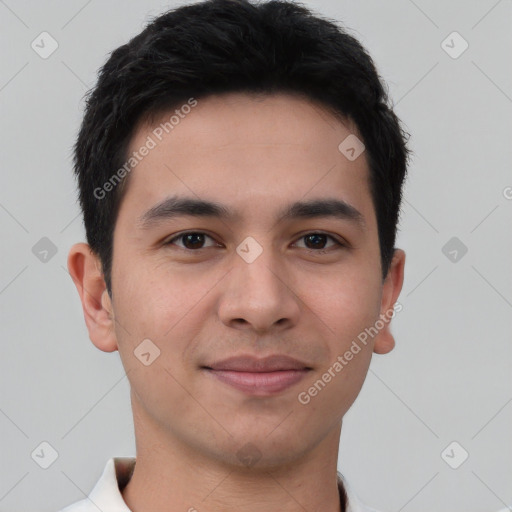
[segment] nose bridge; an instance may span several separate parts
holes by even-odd
[[[252,325],[253,329],[263,330],[268,329],[278,322],[282,323],[283,319],[296,320],[298,313],[298,307],[295,296],[286,283],[286,274],[278,255],[273,249],[268,237],[261,243],[252,237],[248,237],[237,246],[237,253],[234,258],[233,268],[229,275],[229,285],[220,309],[222,320],[226,323],[243,320]]]
[[[247,291],[241,295],[246,296],[251,296],[255,299],[260,300],[259,295],[261,294],[269,300],[276,300],[276,296],[281,294],[281,288],[283,284],[278,276],[279,273],[280,263],[274,252],[270,239],[268,237],[263,240],[263,236],[258,237],[259,241],[255,237],[249,236],[241,242],[237,248],[237,255],[239,259],[234,266],[235,278],[237,283],[241,288],[243,293],[245,285]]]

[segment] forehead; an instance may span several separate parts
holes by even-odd
[[[326,107],[298,95],[281,94],[263,96],[233,93],[198,99],[193,107],[177,108],[139,126],[129,146],[128,157],[145,146],[151,147],[129,174],[129,183],[123,202],[139,212],[155,205],[170,195],[185,195],[229,204],[232,210],[238,212],[254,210],[260,217],[271,210],[282,210],[282,205],[310,197],[333,196],[352,205],[359,204],[358,211],[368,209],[369,193],[367,164],[364,152],[357,159],[349,160],[339,147],[349,137],[359,136],[355,125],[348,120],[344,121],[333,115]]]

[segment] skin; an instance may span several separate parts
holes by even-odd
[[[298,402],[297,393],[308,390],[364,330],[392,308],[402,289],[405,253],[397,248],[387,278],[382,280],[376,218],[368,184],[369,172],[365,154],[350,162],[337,147],[356,128],[348,122],[342,123],[323,107],[303,98],[286,94],[258,97],[237,93],[197,100],[199,104],[133,169],[115,227],[111,300],[106,290],[99,260],[85,243],[73,245],[67,264],[80,296],[90,338],[97,348],[106,352],[118,350],[130,383],[138,459],[132,478],[121,494],[132,511],[196,509],[201,512],[340,510],[336,472],[342,418],[357,397],[366,376],[373,353],[386,354],[395,347],[388,323],[306,406]],[[209,376],[199,367],[213,361],[240,354],[266,355],[287,354],[306,362],[312,369],[301,382],[273,396],[251,396]],[[239,212],[237,220],[183,217],[166,220],[145,231],[136,222],[145,211],[172,194],[217,201]],[[328,218],[298,219],[276,222],[277,211],[293,201],[334,197],[347,201],[364,215],[364,227],[345,219]],[[264,252],[249,264],[236,253],[236,248],[248,235],[256,239]],[[161,350],[161,355],[147,367],[132,352],[147,337]],[[206,233],[202,250],[182,238],[164,246],[171,237],[188,230]],[[250,441],[261,457],[253,466],[246,466],[236,452]],[[330,237],[319,241],[326,247],[322,252],[304,236],[319,230],[347,243],[347,247],[338,247]],[[130,152],[142,146],[155,125],[139,125],[132,140]]]

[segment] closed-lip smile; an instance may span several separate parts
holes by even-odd
[[[260,358],[250,355],[240,355],[217,361],[201,367],[216,378],[229,385],[249,394],[263,396],[271,395],[285,390],[300,381],[312,368],[305,363],[289,356],[283,355],[276,355]]]

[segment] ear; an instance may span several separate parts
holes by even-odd
[[[101,261],[86,243],[79,243],[72,246],[69,252],[67,263],[69,272],[78,291],[82,305],[85,320],[91,341],[99,349],[106,352],[116,351],[118,347],[114,326],[114,316],[112,304],[106,286],[101,268]]]
[[[405,255],[404,251],[400,249],[395,249],[391,264],[383,285],[381,303],[380,318],[384,320],[385,325],[375,337],[374,347],[373,352],[380,354],[384,354],[390,352],[395,347],[395,341],[390,329],[390,323],[391,319],[390,315],[401,291],[404,277]]]

